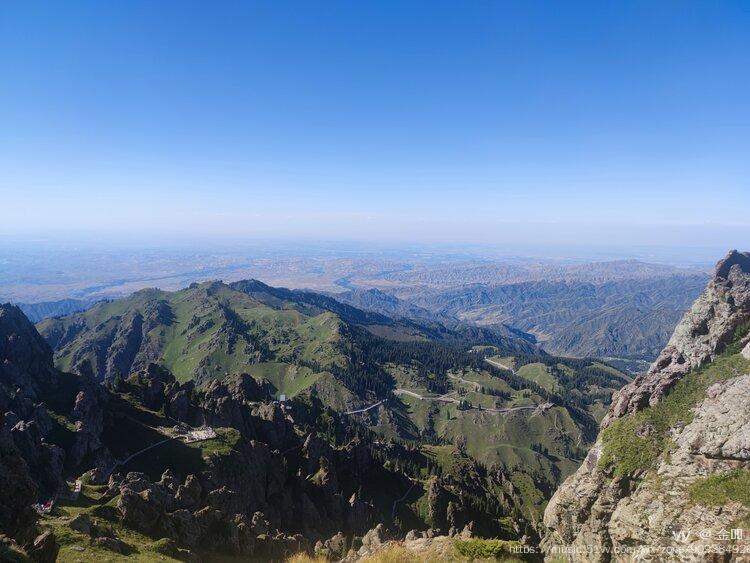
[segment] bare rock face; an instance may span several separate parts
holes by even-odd
[[[381,523],[367,532],[362,539],[362,545],[358,551],[358,556],[366,556],[375,553],[379,547],[387,541],[385,528],[382,523]]]
[[[255,436],[255,428],[250,418],[251,414],[247,408],[248,404],[257,401],[264,400],[267,396],[266,389],[251,376],[248,373],[219,380],[212,380],[204,385],[201,403],[201,409],[203,413],[203,423],[213,426],[228,427],[236,428],[248,436]]]
[[[64,451],[60,447],[48,443],[44,440],[38,425],[34,421],[26,422],[20,421],[10,431],[14,443],[26,463],[30,475],[38,485],[44,495],[48,497],[52,496],[61,488],[63,481],[63,470]]]
[[[738,470],[750,470],[750,374],[743,372],[725,374],[727,379],[708,388],[704,398],[694,409],[692,421],[683,427],[672,428],[670,438],[675,446],[657,459],[655,469],[645,474],[614,477],[598,466],[604,446],[600,438],[589,452],[582,466],[561,485],[547,506],[544,517],[546,533],[541,545],[549,558],[579,561],[710,561],[704,550],[710,546],[734,547],[739,551],[748,548],[747,539],[723,539],[724,534],[750,515],[750,508],[731,499],[720,506],[707,506],[693,501],[690,494],[691,486],[700,480]],[[737,330],[750,324],[750,254],[733,252],[717,265],[713,279],[676,328],[670,342],[646,375],[623,388],[613,403],[603,425],[658,403],[686,373],[713,360],[737,335]],[[741,560],[728,551],[722,561]],[[743,356],[750,345],[742,341]]]
[[[707,397],[697,409],[695,419],[681,431],[673,433],[677,448],[670,455],[661,461],[656,471],[656,479],[644,480],[629,497],[619,502],[610,519],[609,532],[614,546],[628,545],[635,538],[642,545],[667,547],[678,544],[686,555],[680,558],[687,561],[689,552],[701,553],[706,549],[717,544],[731,545],[727,541],[717,540],[722,531],[739,527],[735,523],[750,514],[750,510],[738,502],[731,501],[718,507],[706,506],[692,502],[689,489],[699,478],[727,473],[738,468],[750,469],[750,392],[750,374],[711,386]],[[705,530],[711,531],[711,537],[701,537],[700,533]],[[734,545],[742,545],[743,538]]]
[[[707,390],[706,398],[697,410],[693,422],[684,429],[675,440],[690,454],[701,456],[708,460],[735,460],[739,462],[750,462],[750,374],[715,384]]]
[[[35,519],[35,514],[31,508],[36,499],[37,493],[37,486],[31,478],[27,465],[14,443],[10,433],[7,429],[0,426],[0,533],[9,535],[14,537],[20,532],[31,527]]]
[[[81,388],[76,397],[71,417],[75,421],[76,433],[76,441],[69,453],[68,465],[78,466],[87,456],[96,452],[103,447],[100,438],[103,430],[104,416],[106,405],[106,395],[102,388],[91,378],[81,377]]]
[[[188,475],[185,481],[185,483],[178,486],[175,495],[175,500],[180,508],[192,508],[196,506],[200,500],[201,496],[202,488],[198,479],[193,475]]]

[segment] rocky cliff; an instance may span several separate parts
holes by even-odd
[[[677,326],[670,341],[648,372],[623,388],[614,399],[598,439],[578,471],[564,482],[546,507],[544,522],[548,532],[541,545],[550,559],[564,557],[577,561],[745,560],[750,550],[750,379],[750,254],[733,251],[719,263],[709,284]]]

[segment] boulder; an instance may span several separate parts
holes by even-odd
[[[422,533],[417,530],[410,530],[405,536],[404,540],[407,541],[411,541],[422,538],[423,537]]]
[[[72,529],[81,533],[85,535],[92,535],[92,528],[93,524],[90,518],[87,514],[79,514],[71,520],[68,525]]]
[[[148,533],[155,529],[159,521],[162,517],[164,513],[163,506],[156,500],[152,490],[148,489],[139,492],[124,485],[120,491],[120,497],[117,503],[116,508],[120,518],[125,524],[137,530]]]
[[[107,536],[100,537],[97,537],[92,540],[92,543],[98,546],[113,552],[125,555],[127,555],[133,550],[127,544],[116,538]]]
[[[362,544],[358,551],[359,556],[366,556],[375,552],[379,546],[386,542],[386,533],[384,525],[380,523],[365,534],[362,539]]]
[[[253,514],[251,522],[252,530],[255,535],[268,534],[270,531],[270,525],[268,521],[262,512],[257,511]]]

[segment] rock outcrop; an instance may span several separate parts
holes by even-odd
[[[40,390],[54,383],[56,374],[53,364],[52,350],[19,308],[9,304],[0,305],[0,383],[5,387],[20,390],[20,395],[34,399]]]
[[[0,427],[0,533],[11,536],[16,537],[32,526],[36,516],[30,506],[36,501],[37,493],[37,486],[30,476],[26,462],[15,445],[9,431],[5,427]]]
[[[716,560],[744,560],[730,551],[748,549],[747,538],[741,539],[730,533],[750,516],[750,506],[729,497],[716,506],[695,501],[690,494],[696,485],[750,469],[750,364],[740,361],[721,374],[721,381],[709,386],[693,406],[689,423],[671,426],[668,430],[669,447],[658,455],[652,467],[623,475],[602,464],[603,452],[607,445],[601,435],[581,466],[557,491],[547,506],[543,520],[547,531],[542,546],[550,559],[563,558],[578,561],[700,561],[712,559],[711,549],[726,550],[715,554]],[[703,293],[680,322],[667,346],[646,375],[623,388],[614,400],[602,426],[609,426],[622,417],[633,416],[663,400],[686,374],[712,362],[730,346],[737,352],[746,350],[750,323],[750,254],[733,251],[717,265],[714,276]],[[647,437],[654,429],[645,424],[635,432]]]
[[[57,556],[59,551],[59,546],[53,533],[49,531],[45,531],[37,537],[26,547],[26,551],[30,558],[38,563],[53,563],[57,560]]]

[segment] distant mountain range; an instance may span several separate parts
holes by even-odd
[[[582,357],[619,358],[652,361],[665,344],[674,326],[705,285],[708,275],[703,272],[629,261],[562,266],[553,264],[513,265],[454,265],[386,274],[380,280],[366,279],[356,283],[373,283],[377,288],[354,287],[333,296],[338,299],[365,309],[417,318],[435,319],[445,324],[458,322],[485,327],[510,327],[531,334],[545,351],[554,354]]]
[[[17,305],[32,322],[37,322],[46,318],[65,315],[82,311],[90,307],[96,301],[92,300],[66,299],[42,302],[36,303],[17,303]]]
[[[335,369],[352,371],[345,352],[355,346],[355,338],[367,334],[395,341],[437,341],[447,343],[479,342],[496,346],[506,354],[536,354],[538,349],[520,333],[467,326],[452,329],[435,322],[424,323],[362,310],[316,293],[271,287],[255,280],[246,280],[227,285],[220,282],[194,284],[181,291],[142,290],[125,299],[96,304],[88,310],[65,317],[46,319],[38,324],[39,330],[56,350],[56,362],[64,369],[74,369],[82,360],[88,360],[97,378],[103,380],[130,373],[156,361],[165,364],[181,380],[195,378],[204,380],[266,362],[307,365],[319,373]]]
[[[658,278],[611,281],[598,284],[587,282],[532,282],[494,286],[483,286],[460,289],[414,299],[412,303],[436,312],[442,317],[452,317],[481,326],[492,326],[502,322],[533,334],[548,353],[584,357],[615,357],[653,360],[667,341],[676,323],[705,285],[704,276],[672,276]]]

